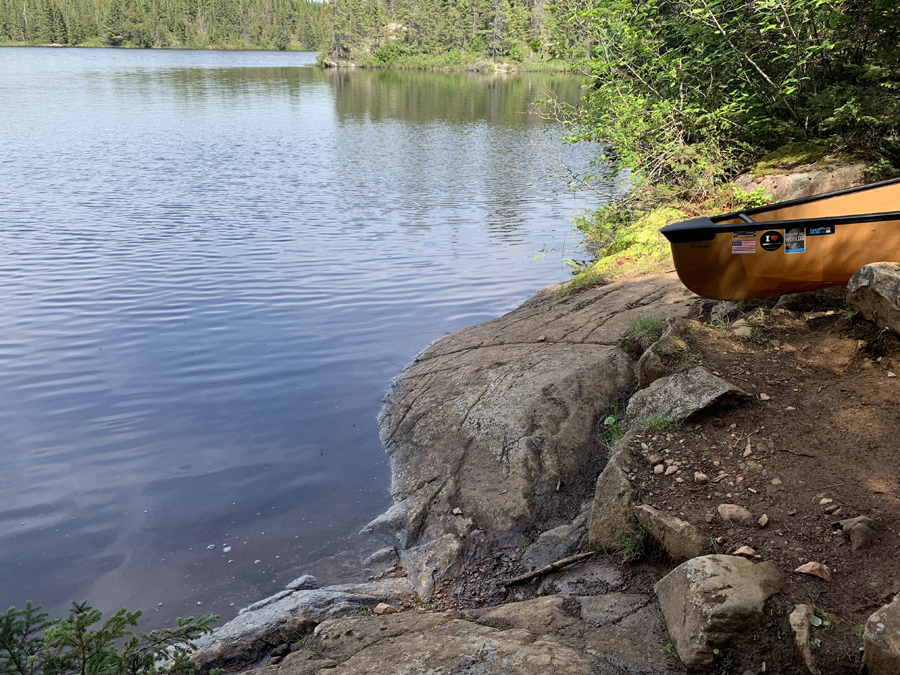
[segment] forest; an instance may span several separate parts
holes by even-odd
[[[328,40],[327,6],[313,0],[0,0],[0,44],[42,44],[120,47],[176,47],[200,49],[318,49]]]

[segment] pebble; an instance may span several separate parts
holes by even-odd
[[[777,478],[774,478],[769,482],[773,485],[780,485],[782,484],[782,480],[776,477]]]
[[[231,551],[231,546],[226,546],[221,550],[226,553],[227,553]]]
[[[215,545],[208,545],[207,548],[207,550],[213,550],[215,549]]]
[[[889,378],[896,378],[897,376],[896,374],[890,371],[888,371],[887,376]]]
[[[748,510],[736,504],[720,504],[717,509],[720,517],[727,522],[741,522],[747,524],[753,521],[753,514]]]
[[[386,603],[379,603],[374,609],[374,614],[379,615],[385,615],[397,613],[397,609],[391,605]]]
[[[701,472],[694,472],[694,482],[699,485],[706,485],[708,482],[708,476]]]
[[[768,516],[764,513],[758,520],[757,522],[760,527],[764,527],[768,524],[769,520]]]
[[[772,398],[768,395],[764,393],[760,393],[759,396],[760,400],[765,401],[771,400],[769,399]]]
[[[755,557],[757,554],[755,550],[749,546],[745,545],[735,550],[732,555],[745,557],[750,558]]]
[[[797,350],[796,348],[789,344],[786,343],[781,346],[782,351],[787,353],[796,352]]]
[[[662,463],[664,459],[663,456],[657,453],[655,453],[648,456],[647,461],[651,466]]]
[[[822,506],[833,503],[833,499],[829,498],[823,498],[819,501],[819,505]]]
[[[662,474],[665,470],[665,466],[662,464],[657,464],[654,468],[654,474],[658,474],[656,475]]]
[[[746,458],[752,455],[753,450],[749,447],[743,452],[742,457]]]
[[[463,512],[462,511],[459,507],[455,507],[452,511],[453,515],[457,515],[458,516],[462,515]]]
[[[677,466],[671,465],[665,471],[665,475],[668,476],[678,472],[678,470],[679,470]]]

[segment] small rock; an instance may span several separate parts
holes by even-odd
[[[656,466],[654,465],[664,462],[664,457],[660,454],[654,453],[647,456],[647,462],[652,466]]]
[[[818,675],[819,672],[815,665],[815,662],[810,647],[810,620],[815,614],[814,608],[808,605],[802,604],[796,606],[789,617],[789,622],[795,637],[795,645],[802,656],[808,671],[814,675]]]
[[[752,329],[748,326],[744,325],[734,329],[732,333],[734,337],[741,338],[748,338],[752,336]]]
[[[735,504],[720,504],[717,510],[721,518],[727,522],[739,522],[745,524],[749,524],[754,520],[753,515],[750,511],[745,508]]]
[[[769,520],[768,516],[764,513],[757,521],[758,525],[762,528],[766,526],[768,524]]]
[[[848,533],[858,524],[862,524],[874,530],[877,526],[877,522],[868,517],[864,516],[859,516],[857,517],[841,520],[834,524],[833,526],[842,528],[843,532]]]
[[[821,563],[811,561],[795,569],[794,572],[802,573],[819,577],[830,582],[832,579],[832,573],[829,567]]]
[[[850,531],[851,548],[854,551],[870,547],[877,538],[876,532],[864,524],[858,523]]]
[[[829,498],[824,498],[819,501],[819,505],[822,506],[833,503],[833,499]]]
[[[772,398],[768,395],[764,393],[760,393],[759,396],[760,400],[765,401],[771,400],[769,399]]]
[[[677,466],[671,465],[665,471],[665,475],[668,476],[678,472],[678,470],[679,470]]]
[[[463,512],[462,511],[459,507],[455,507],[452,511],[452,514],[458,516],[462,515]]]
[[[662,464],[657,464],[654,468],[654,474],[658,475],[663,473],[666,469],[666,467]]]
[[[694,482],[698,485],[706,485],[708,482],[708,476],[700,471],[694,473]]]
[[[777,478],[774,478],[769,482],[773,485],[780,485],[782,484],[782,480],[776,477]]]
[[[796,348],[789,344],[786,343],[781,346],[782,351],[787,353],[796,352],[797,350]]]
[[[385,603],[380,603],[376,605],[373,611],[375,615],[387,615],[396,613],[397,609],[393,606],[389,604]]]
[[[711,524],[712,523],[714,519],[714,515],[710,513],[707,513],[704,517],[704,519],[707,524]]]
[[[752,455],[753,450],[749,447],[747,448],[746,448],[742,455],[742,457],[746,458]]]
[[[732,555],[745,557],[750,558],[756,557],[757,555],[756,551],[752,548],[750,546],[744,545],[735,550]]]
[[[896,374],[890,371],[887,372],[887,377],[890,378],[896,378],[897,376]]]
[[[215,549],[215,545],[208,545],[207,548],[207,550],[213,550]]]

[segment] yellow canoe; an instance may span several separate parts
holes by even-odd
[[[861,267],[872,262],[887,261],[900,262],[900,182],[900,178],[707,218],[698,218],[669,225],[660,231],[669,240],[678,277],[689,289],[703,297],[722,300],[759,298],[846,285],[850,277]]]

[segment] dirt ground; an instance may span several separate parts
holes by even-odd
[[[683,425],[640,432],[646,455],[658,454],[679,468],[673,475],[656,474],[649,463],[642,463],[635,481],[641,486],[639,501],[672,512],[694,524],[717,552],[732,553],[744,545],[753,548],[758,560],[772,560],[786,573],[786,589],[770,602],[767,625],[724,652],[715,673],[806,673],[796,653],[787,617],[795,603],[814,605],[823,624],[812,629],[813,652],[818,666],[825,675],[861,673],[861,629],[868,616],[900,590],[900,408],[897,394],[900,382],[900,344],[896,336],[854,315],[838,292],[808,298],[791,309],[773,309],[774,300],[750,304],[724,322],[707,323],[712,302],[696,317],[710,328],[692,332],[688,351],[680,355],[683,364],[704,366],[751,394],[746,403],[707,412]],[[520,571],[521,549],[500,551],[438,589],[430,605],[437,609],[492,605],[534,596],[538,584],[502,585]],[[621,563],[629,592],[652,593],[652,583],[675,566],[648,546],[642,557]],[[861,515],[876,520],[877,540],[856,551],[836,521]],[[751,511],[755,520],[747,526],[723,521],[716,510],[722,503],[737,504]],[[832,581],[792,571],[811,560],[829,567]],[[707,475],[706,484],[695,483],[695,471]],[[734,332],[743,324],[750,330]]]

